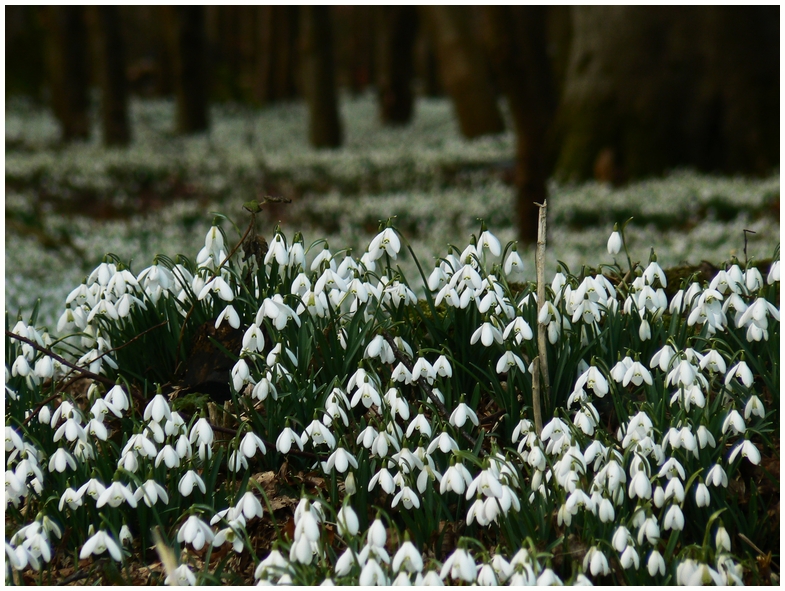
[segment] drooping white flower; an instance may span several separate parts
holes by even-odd
[[[622,245],[622,241],[620,233],[614,227],[614,231],[611,234],[608,241],[607,246],[607,250],[610,255],[615,255],[619,253],[621,249]]]
[[[177,535],[177,541],[180,543],[187,543],[192,545],[196,551],[200,550],[208,543],[212,543],[215,537],[209,525],[201,520],[195,515],[190,515],[180,528]]]
[[[98,555],[108,550],[112,558],[116,561],[122,562],[122,553],[120,547],[117,543],[108,533],[103,530],[99,530],[98,532],[87,540],[81,549],[79,557],[83,560],[93,554]]]
[[[760,464],[761,458],[760,452],[753,442],[745,439],[734,447],[729,456],[728,460],[730,464],[735,460],[740,452],[742,457],[748,459],[752,464],[756,465]]]

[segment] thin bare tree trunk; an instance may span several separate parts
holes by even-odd
[[[50,80],[50,90],[53,110],[61,125],[63,142],[88,138],[90,134],[87,55],[87,31],[84,15],[84,8],[79,6],[51,6],[44,9],[43,15],[48,34],[47,52]]]
[[[174,55],[174,79],[177,110],[177,132],[183,134],[197,133],[208,130],[208,80],[206,70],[206,48],[205,15],[203,6],[175,6],[174,11],[173,51]]]
[[[340,146],[342,142],[342,130],[338,111],[335,81],[330,14],[329,6],[304,6],[300,8],[301,20],[301,30],[302,68],[304,93],[309,106],[309,139],[312,146],[319,148],[332,148]]]
[[[130,141],[130,132],[128,116],[128,102],[126,72],[125,47],[120,26],[120,14],[117,6],[108,5],[91,7],[91,21],[96,50],[96,60],[99,70],[97,78],[101,89],[101,113],[104,144],[108,146],[119,145],[127,145]]]
[[[375,6],[376,25],[377,71],[377,85],[379,97],[382,123],[396,125],[405,124],[410,121],[413,113],[414,99],[412,85],[414,65],[414,46],[417,30],[417,9],[412,6],[397,6]]]
[[[504,124],[489,77],[488,67],[471,34],[469,19],[471,7],[463,6],[423,6],[422,11],[435,47],[442,81],[453,102],[462,134],[469,139],[487,134],[498,133],[504,130]]]
[[[294,73],[297,67],[298,6],[262,6],[257,8],[257,45],[256,82],[254,88],[254,95],[257,101],[264,105],[280,100],[292,98],[297,95]]]
[[[519,237],[522,242],[530,244],[536,242],[539,212],[535,203],[542,203],[547,197],[547,182],[552,166],[548,153],[546,138],[554,117],[556,102],[550,66],[546,49],[547,8],[540,6],[485,6],[482,13],[484,40],[498,82],[509,103],[516,131],[516,166],[517,212]]]

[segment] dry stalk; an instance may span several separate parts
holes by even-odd
[[[539,436],[542,429],[542,400],[546,405],[549,398],[550,390],[547,355],[547,343],[546,326],[538,322],[537,340],[539,353],[534,370],[536,378],[537,389],[533,389],[533,408],[536,428]],[[547,206],[547,199],[541,204],[537,204],[539,208],[538,235],[536,251],[537,293],[538,313],[546,301],[545,284],[545,261]]]

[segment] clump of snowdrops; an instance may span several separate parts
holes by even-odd
[[[771,547],[768,499],[756,489],[779,447],[779,252],[766,268],[731,260],[710,282],[691,277],[671,286],[654,253],[643,264],[630,260],[623,228],[610,235],[607,262],[574,274],[561,264],[541,303],[534,283],[520,283],[524,265],[513,242],[504,246],[484,225],[461,247],[453,246],[418,277],[407,277],[395,262],[408,243],[389,220],[361,255],[274,232],[265,249],[254,249],[254,219],[244,232],[219,215],[195,258],[157,256],[152,265],[137,272],[111,254],[68,296],[55,332],[20,319],[6,321],[6,581],[48,581],[63,560],[99,568],[114,581],[133,580],[133,567],[149,562],[153,545],[169,558],[157,581],[174,583],[523,584],[573,583],[682,584],[755,582],[757,558]],[[197,333],[202,326],[236,330],[241,347],[223,351],[233,359],[226,404],[178,407],[169,394]],[[549,388],[543,388],[543,430],[538,434],[532,412],[532,359],[547,355]],[[317,475],[320,485],[291,490],[291,474]],[[264,488],[258,475],[273,473],[280,480],[278,489]],[[300,498],[282,508],[271,496],[286,492]],[[546,352],[538,351],[537,331],[547,331]],[[262,521],[272,527],[274,542],[260,536]]]

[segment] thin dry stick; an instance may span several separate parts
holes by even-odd
[[[538,355],[537,374],[542,376],[541,386],[535,394],[533,391],[533,404],[535,416],[535,426],[539,421],[538,434],[542,431],[541,397],[547,405],[550,392],[549,378],[546,346],[547,346],[546,326],[538,321]],[[536,253],[537,290],[537,302],[540,309],[546,304],[545,283],[545,259],[546,237],[547,205],[547,199],[541,205],[537,204],[540,208],[539,212],[538,235]]]
[[[111,353],[115,352],[127,346],[153,330],[159,328],[168,324],[168,319],[139,333],[121,345],[110,349],[101,354],[92,361],[96,361]],[[60,386],[64,389],[74,382],[85,377],[86,376],[77,376],[77,377]],[[62,379],[68,379],[73,370],[65,375]]]
[[[30,340],[14,333],[10,331],[6,330],[6,336],[30,345],[35,349],[41,352],[62,364],[78,372],[84,376],[88,377],[111,387],[116,386],[115,382],[105,376],[101,376],[78,366],[66,360],[49,349],[45,348]]]
[[[410,373],[414,364],[404,355],[401,352],[395,343],[393,337],[385,331],[381,334],[390,346],[396,359],[404,365]],[[418,381],[418,385],[423,389],[430,400],[436,407],[444,420],[447,420],[449,415],[445,406],[435,395],[429,385],[425,382]],[[459,428],[459,432],[472,446],[476,446],[476,439],[466,432],[463,428]],[[480,455],[485,455],[485,450],[480,450]]]
[[[543,426],[542,423],[542,413],[540,399],[540,371],[539,356],[534,358],[532,365],[532,402],[535,425],[536,432],[538,436],[541,434]]]

